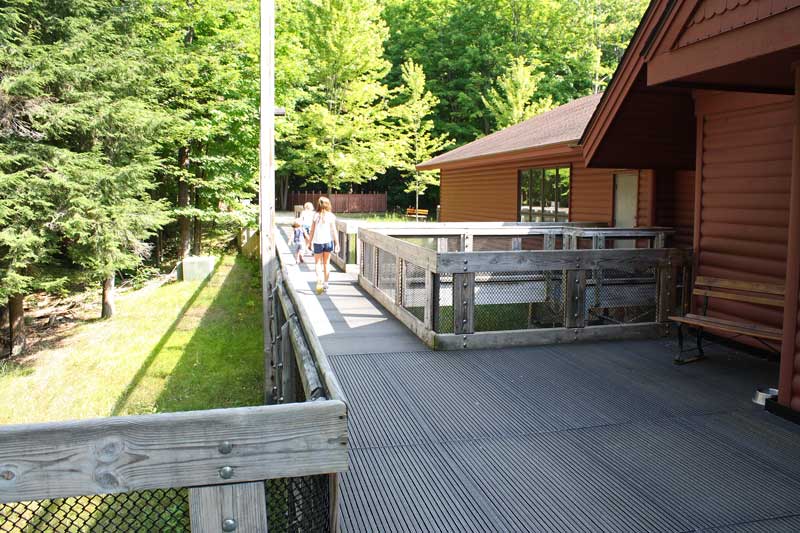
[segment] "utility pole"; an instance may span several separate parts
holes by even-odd
[[[272,320],[273,301],[277,262],[275,250],[274,228],[275,224],[275,157],[274,153],[275,97],[275,9],[274,0],[260,0],[260,110],[259,189],[260,227],[260,244],[264,343],[264,356],[267,398],[268,403],[273,403],[271,365],[273,358],[273,351],[277,332],[273,331]]]

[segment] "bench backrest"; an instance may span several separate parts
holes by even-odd
[[[410,215],[428,215],[429,210],[427,209],[423,209],[407,208],[407,214]]]
[[[718,278],[702,276],[698,276],[694,282],[693,295],[709,298],[717,298],[741,302],[778,307],[784,307],[785,289],[783,285]]]

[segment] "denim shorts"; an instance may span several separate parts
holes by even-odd
[[[313,250],[314,254],[320,254],[325,252],[332,253],[334,246],[332,241],[328,243],[319,244],[317,243],[313,243]]]

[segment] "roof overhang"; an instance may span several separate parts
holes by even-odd
[[[419,170],[453,169],[486,166],[512,164],[517,162],[522,163],[527,163],[533,160],[541,160],[545,162],[549,160],[558,161],[562,159],[578,159],[582,158],[582,152],[577,139],[563,142],[511,151],[493,153],[480,156],[439,163],[431,162],[421,163],[415,167]]]
[[[690,169],[695,165],[694,150],[696,131],[692,94],[697,90],[716,90],[786,94],[794,91],[791,65],[800,58],[800,7],[789,7],[800,3],[792,0],[785,7],[766,12],[762,9],[769,2],[718,2],[712,5],[703,0],[652,0],[612,80],[581,139],[587,166],[655,168],[662,166]]]

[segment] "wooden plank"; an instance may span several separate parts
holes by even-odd
[[[280,343],[280,349],[282,366],[281,371],[281,403],[291,403],[299,401],[295,384],[297,380],[298,366],[296,362],[291,343],[289,324],[285,323],[281,328]]]
[[[513,237],[511,240],[511,249],[515,251],[522,250],[522,238],[520,237]],[[547,242],[547,239],[545,239],[545,242]]]
[[[148,489],[211,485],[338,472],[348,469],[347,405],[337,399],[317,402],[97,419],[89,420],[0,427],[0,502],[28,501],[91,494],[117,493]],[[232,467],[231,477],[222,478],[223,467]],[[220,446],[227,441],[233,450],[226,454]]]
[[[557,328],[518,330],[491,332],[479,332],[468,335],[440,334],[435,334],[435,346],[437,350],[485,349],[572,343],[582,341],[614,340],[655,338],[666,333],[664,325],[655,323],[644,323],[640,324],[622,324],[595,326],[589,326],[582,328]]]
[[[685,250],[673,249],[605,249],[603,250],[550,250],[524,251],[439,253],[435,271],[440,273],[487,272],[521,272],[539,270],[592,270],[600,268],[627,269],[632,267],[645,268],[654,266],[662,262],[670,261],[674,264],[681,264],[687,260],[688,255]]]
[[[673,295],[675,291],[673,284],[672,268],[671,264],[660,264],[657,269],[657,287],[656,292],[657,296],[656,311],[656,322],[666,322],[673,308],[671,305]]]
[[[474,332],[475,289],[475,273],[460,273],[453,276],[453,298],[454,320],[454,334],[468,334]]]
[[[434,336],[433,331],[426,328],[424,322],[421,321],[414,315],[401,306],[397,306],[394,301],[362,275],[358,275],[359,285],[393,315],[399,320],[428,346],[433,348],[433,340]]]
[[[341,493],[339,485],[339,476],[337,473],[329,474],[329,499],[330,503],[329,507],[329,515],[330,533],[340,533],[341,529],[340,522],[340,517]]]
[[[695,281],[695,286],[704,286],[714,288],[721,288],[737,290],[782,296],[786,295],[784,285],[756,282],[751,282],[738,280],[717,278],[704,276],[698,276]]]
[[[565,324],[567,328],[581,328],[585,327],[585,305],[586,283],[586,271],[582,270],[571,270],[565,272],[565,276],[566,291],[565,295],[566,299],[565,304]]]
[[[305,399],[310,400],[324,399],[326,395],[319,371],[314,361],[314,357],[304,334],[293,303],[286,290],[284,283],[279,283],[278,288],[279,299],[284,314],[290,317],[288,321],[288,339],[291,344],[291,350],[294,354],[295,368],[299,374],[300,380],[303,386]]]
[[[714,317],[709,317],[690,314],[682,317],[676,316],[670,316],[669,319],[673,321],[689,325],[735,333],[761,338],[778,341],[782,340],[782,330],[754,324],[731,321]]]
[[[423,321],[426,329],[430,330],[434,330],[434,315],[439,303],[438,292],[435,287],[436,283],[435,275],[432,271],[425,270],[425,290],[424,319]]]
[[[264,482],[235,484],[211,486],[193,488],[189,490],[189,497],[191,528],[192,533],[218,533],[222,531],[232,531],[254,533],[268,533],[267,501]]]
[[[403,303],[404,281],[404,260],[399,256],[395,256],[395,302],[397,305],[402,307]]]
[[[369,229],[361,228],[359,231],[359,239],[365,242],[383,250],[393,255],[398,256],[426,269],[434,270],[436,263],[436,252],[428,249]]]
[[[462,242],[461,251],[466,252],[473,252],[473,234],[469,232],[465,232],[462,236]]]
[[[696,296],[707,296],[710,298],[715,298],[747,303],[777,307],[783,307],[784,303],[783,298],[765,296],[761,296],[733,293],[714,290],[702,289],[695,287],[693,294]]]

